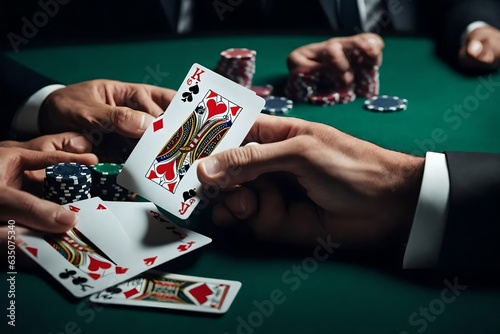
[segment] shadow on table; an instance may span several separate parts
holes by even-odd
[[[334,252],[329,262],[355,266],[361,266],[402,281],[432,288],[442,288],[444,280],[452,282],[456,281],[480,289],[500,289],[500,278],[498,273],[485,270],[484,272],[464,271],[445,272],[440,269],[402,269],[404,247],[394,248],[383,248],[364,250],[346,250],[340,245]],[[246,259],[297,259],[301,260],[312,255],[315,247],[304,247],[293,245],[259,241],[250,231],[244,229],[242,224],[236,229],[223,229],[208,223],[210,231],[206,230],[204,232],[213,239],[211,249],[227,256],[240,257]]]

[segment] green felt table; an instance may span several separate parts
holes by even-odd
[[[371,254],[359,254],[351,261],[349,256],[337,249],[324,261],[317,261],[312,249],[266,245],[245,237],[213,227],[209,213],[204,211],[192,220],[189,227],[213,237],[213,243],[193,254],[161,267],[177,273],[242,281],[242,288],[228,312],[219,317],[157,309],[90,305],[87,299],[73,300],[49,277],[43,274],[18,273],[16,280],[16,327],[8,330],[18,333],[234,333],[499,333],[500,291],[494,287],[469,286],[454,297],[444,281],[428,282],[425,272],[413,275],[399,269],[397,261],[393,259],[385,261],[383,256],[373,261],[362,261]],[[499,126],[500,122],[500,76],[463,77],[434,57],[432,40],[390,37],[385,39],[384,61],[380,71],[381,93],[408,98],[408,110],[394,113],[374,113],[363,109],[364,99],[358,99],[352,103],[329,108],[297,103],[289,116],[325,123],[336,127],[348,133],[391,149],[422,155],[427,151],[461,150],[470,151],[500,152]],[[95,45],[88,45],[27,49],[9,55],[17,61],[66,84],[97,78],[105,78],[134,82],[143,82],[176,89],[192,64],[196,62],[214,68],[221,50],[232,47],[247,47],[257,51],[257,63],[254,85],[272,83],[279,90],[287,73],[285,59],[289,52],[300,45],[323,40],[328,36],[225,36]],[[2,273],[2,300],[6,294],[6,273]],[[2,326],[7,321],[2,307]]]

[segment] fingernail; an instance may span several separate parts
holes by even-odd
[[[75,213],[71,211],[64,209],[60,209],[56,214],[56,215],[55,219],[57,223],[61,225],[72,226],[76,225],[76,224],[78,220],[78,215]]]
[[[202,166],[202,167],[207,175],[211,176],[215,175],[220,172],[220,164],[218,160],[214,158],[208,158],[204,159],[200,162]]]
[[[148,114],[144,113],[141,118],[141,124],[139,128],[142,130],[144,130],[148,128],[150,124],[154,121],[154,117]]]
[[[483,47],[481,42],[477,41],[471,41],[469,45],[469,53],[472,55],[476,56],[480,54],[482,50]]]
[[[372,37],[371,37],[367,39],[368,42],[372,44],[376,44],[376,39]]]
[[[82,136],[78,136],[70,139],[70,145],[74,148],[80,151],[90,151],[92,147],[91,143],[84,137]]]
[[[245,213],[247,210],[247,204],[243,196],[238,196],[237,204],[235,208],[235,211],[239,213]]]

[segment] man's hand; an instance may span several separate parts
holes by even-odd
[[[59,151],[41,152],[13,147],[0,147],[0,221],[3,222],[0,228],[0,244],[4,241],[7,234],[7,227],[3,224],[9,220],[16,220],[16,226],[23,226],[46,232],[58,233],[67,231],[75,225],[77,221],[76,214],[54,203],[39,198],[23,190],[24,175],[25,171],[42,169],[50,165],[66,161],[78,162],[87,165],[96,164],[97,158],[92,154],[78,154]]]
[[[306,244],[312,244],[318,236],[331,235],[332,239],[347,246],[365,247],[387,242],[404,242],[408,236],[417,202],[423,171],[424,159],[384,149],[368,142],[357,139],[326,125],[296,119],[276,117],[262,115],[255,124],[246,139],[260,143],[229,150],[201,160],[197,172],[202,184],[218,194],[213,210],[213,220],[219,224],[233,224],[238,221],[246,221],[259,237],[268,239]],[[206,195],[210,198],[213,193],[207,190]]]
[[[57,134],[41,136],[25,142],[13,141],[4,141],[0,142],[0,147],[13,147],[29,149],[30,150],[43,151],[47,152],[56,150],[74,153],[90,153],[92,150],[92,144],[82,135],[76,132],[66,132]]]
[[[332,38],[322,42],[305,45],[296,49],[289,54],[287,61],[287,66],[290,71],[299,68],[328,73],[332,73],[344,83],[348,85],[352,83],[354,79],[354,71],[355,67],[363,64],[370,66],[376,65],[380,66],[382,62],[382,52],[384,48],[384,43],[381,37],[372,33],[363,33],[347,37]]]
[[[459,58],[463,67],[472,70],[496,70],[500,65],[500,30],[497,29],[491,26],[483,26],[472,31],[465,40],[463,45],[459,51]]]
[[[35,138],[29,141],[22,142],[16,141],[4,141],[0,142],[0,147],[11,148],[22,148],[30,150],[47,152],[56,151],[62,151],[79,154],[92,152],[92,144],[84,137],[80,134],[75,132],[67,132],[51,135],[47,135]],[[25,175],[29,177],[30,181],[36,181],[40,182],[44,177],[44,170],[37,170],[35,171],[26,171]]]
[[[175,91],[169,89],[143,84],[137,84],[108,80],[92,80],[71,85],[53,92],[46,98],[41,107],[39,117],[40,127],[43,133],[50,133],[97,128],[106,133],[115,132],[130,138],[139,138],[155,117],[159,116],[167,107],[175,95]]]

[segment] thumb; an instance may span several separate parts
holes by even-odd
[[[6,221],[9,220],[14,220],[21,225],[45,232],[58,233],[64,232],[72,228],[77,222],[78,218],[77,214],[62,207],[52,202],[38,198],[26,192],[10,187],[2,187],[0,193],[0,220]]]
[[[124,136],[134,138],[140,138],[144,132],[153,121],[155,118],[149,114],[144,112],[139,111],[126,107],[111,107],[110,112],[105,114],[109,116],[109,120],[114,126],[114,131]],[[108,129],[109,132],[109,126]]]
[[[300,141],[302,136],[298,136],[284,141],[274,143],[255,145],[248,145],[243,147],[235,148],[201,159],[197,168],[197,173],[199,181],[204,185],[215,186],[219,188],[227,188],[253,180],[259,176],[266,173],[280,171],[298,173],[300,167],[299,162],[301,151]]]

